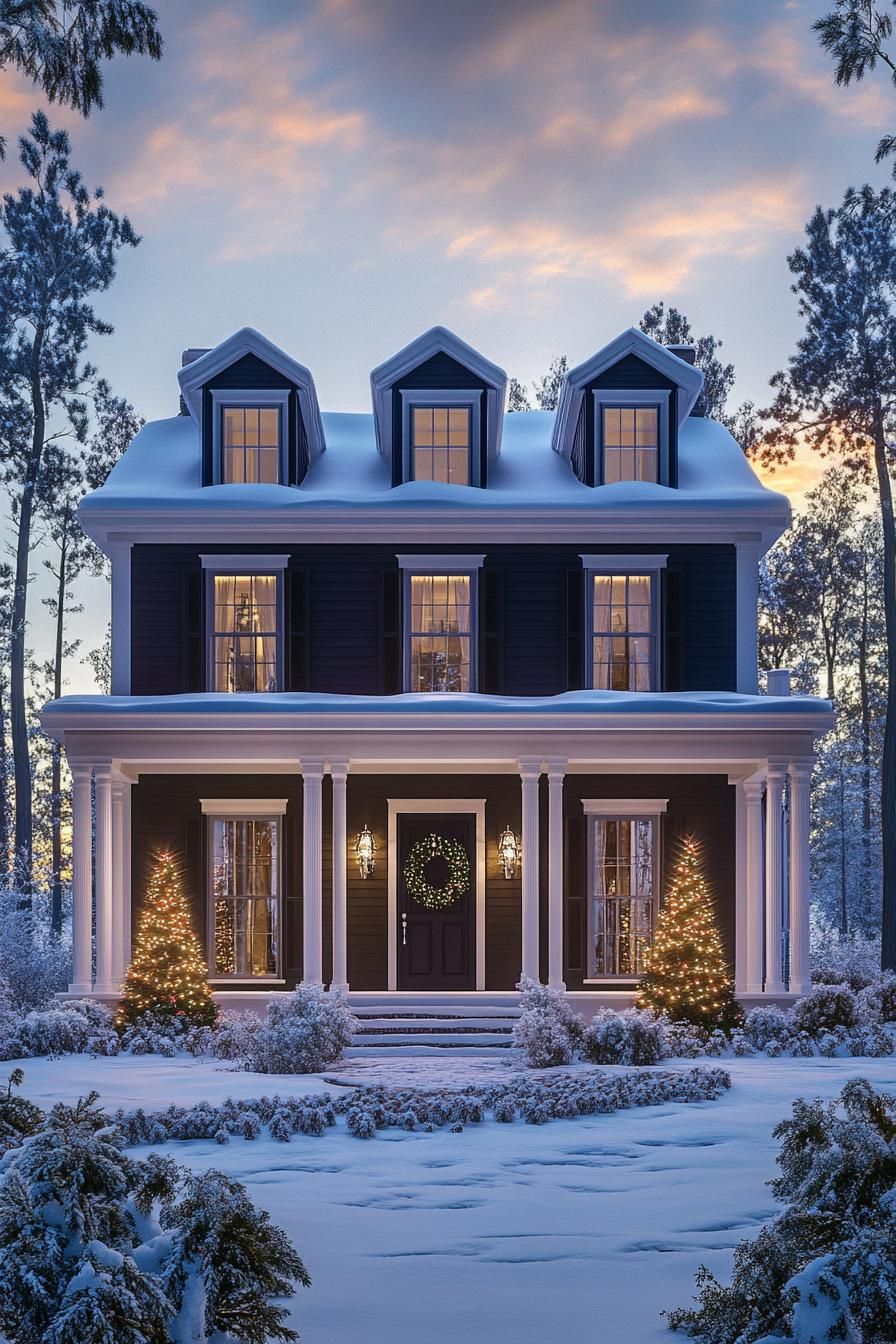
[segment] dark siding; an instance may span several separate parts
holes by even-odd
[[[352,694],[395,693],[401,689],[400,640],[400,578],[393,548],[382,546],[320,546],[292,547],[290,568],[308,575],[308,690]],[[585,652],[577,654],[582,634],[571,629],[568,612],[570,573],[581,575],[580,553],[602,550],[584,541],[566,546],[487,546],[482,582],[491,586],[490,573],[501,574],[495,585],[503,588],[501,644],[503,693],[510,695],[554,695],[582,682],[571,677],[571,663],[583,668]],[[668,678],[677,677],[681,690],[736,690],[735,546],[680,545],[662,549],[669,554],[667,582],[678,585],[678,651],[664,650]],[[133,694],[175,694],[191,689],[186,680],[185,574],[199,571],[198,548],[136,545],[132,551]],[[644,546],[603,547],[610,553],[641,552]],[[463,554],[479,543],[472,537],[466,546],[452,548]],[[245,547],[253,553],[277,548]],[[410,553],[424,548],[402,547]]]
[[[480,575],[479,602],[480,618],[480,645],[478,690],[485,694],[502,694],[504,681],[503,659],[504,572],[496,568],[485,568]]]
[[[595,441],[594,391],[601,388],[618,389],[665,389],[670,391],[669,406],[669,486],[677,486],[678,479],[677,452],[678,438],[677,415],[677,385],[635,355],[630,353],[586,386],[583,398],[584,432],[584,458],[586,475],[582,478],[590,485],[599,479],[598,446]]]
[[[444,352],[439,352],[410,372],[402,376],[392,387],[392,485],[401,484],[403,479],[402,447],[403,443],[402,408],[401,389],[429,388],[446,390],[475,388],[482,390],[480,430],[480,484],[484,487],[487,483],[487,384],[463,365]]]
[[[735,849],[735,791],[724,775],[622,775],[568,776],[565,782],[564,803],[566,838],[566,863],[565,878],[567,929],[565,977],[568,988],[581,989],[587,962],[587,864],[586,831],[581,802],[583,798],[643,797],[668,799],[668,809],[662,825],[663,891],[667,887],[676,851],[676,841],[690,833],[702,843],[706,878],[714,900],[726,953],[733,972],[735,933],[735,873],[732,859]]]

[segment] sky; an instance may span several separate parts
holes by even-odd
[[[149,419],[175,414],[181,349],[213,345],[243,325],[255,326],[312,370],[323,409],[369,411],[369,370],[428,327],[444,324],[512,374],[529,382],[562,352],[577,364],[663,299],[688,314],[696,334],[714,332],[738,371],[734,399],[768,403],[768,377],[786,362],[801,331],[786,261],[816,204],[836,205],[847,185],[887,182],[889,169],[873,165],[875,143],[896,124],[896,92],[880,72],[856,87],[840,89],[810,27],[834,0],[456,0],[264,0],[260,3],[157,2],[166,51],[161,62],[120,57],[105,68],[105,106],[86,121],[66,109],[51,114],[71,131],[74,164],[143,235],[140,247],[121,256],[114,286],[95,305],[115,329],[90,351],[104,374]],[[41,101],[27,80],[0,74],[0,128],[11,143],[0,185],[11,190],[22,180],[13,142]],[[800,462],[771,481],[796,498],[816,478],[817,465]]]

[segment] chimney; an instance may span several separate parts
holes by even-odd
[[[696,361],[696,347],[691,344],[670,344],[667,348],[675,355],[693,367]]]
[[[777,697],[789,697],[791,693],[791,669],[780,669],[772,669],[767,672],[767,695]]]
[[[209,348],[188,348],[182,352],[181,368],[185,367],[196,360],[209,352]],[[182,396],[181,395],[179,403],[180,408],[178,412],[182,415],[188,415],[188,410]]]

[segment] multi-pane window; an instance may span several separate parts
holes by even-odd
[[[590,972],[598,976],[641,975],[645,970],[654,930],[657,898],[657,858],[656,829],[659,819],[652,817],[594,817],[591,850],[592,861],[590,915]]]
[[[407,661],[408,665],[407,690],[413,692],[467,692],[473,689],[473,628],[472,607],[473,577],[469,574],[411,574],[406,578],[409,585],[406,614]]]
[[[413,479],[436,481],[449,484],[468,485],[470,481],[470,407],[431,407],[413,406],[411,413],[412,439],[411,446]]]
[[[271,574],[214,574],[213,578],[211,650],[212,690],[227,692],[250,692],[277,691],[279,682],[278,653],[280,643],[278,632],[278,576]]]
[[[656,627],[655,576],[648,574],[593,574],[591,633],[592,637],[591,684],[594,689],[621,691],[649,691],[656,688]]]
[[[211,817],[212,921],[213,964],[215,976],[277,976],[279,963],[280,874],[280,820],[275,817],[229,817]]]
[[[623,481],[644,481],[657,482],[659,478],[659,415],[657,406],[603,406],[602,415],[603,483],[608,484]]]
[[[236,406],[222,408],[221,462],[221,482],[226,483],[260,483],[277,484],[280,480],[281,444],[281,412],[279,407]]]

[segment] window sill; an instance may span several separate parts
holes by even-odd
[[[638,976],[622,976],[618,977],[587,978],[582,981],[583,985],[597,985],[609,987],[616,987],[639,986],[642,977]]]
[[[257,976],[244,978],[234,977],[210,977],[208,981],[209,985],[230,986],[238,987],[242,986],[263,984],[268,985],[286,985],[286,980],[282,978]]]

